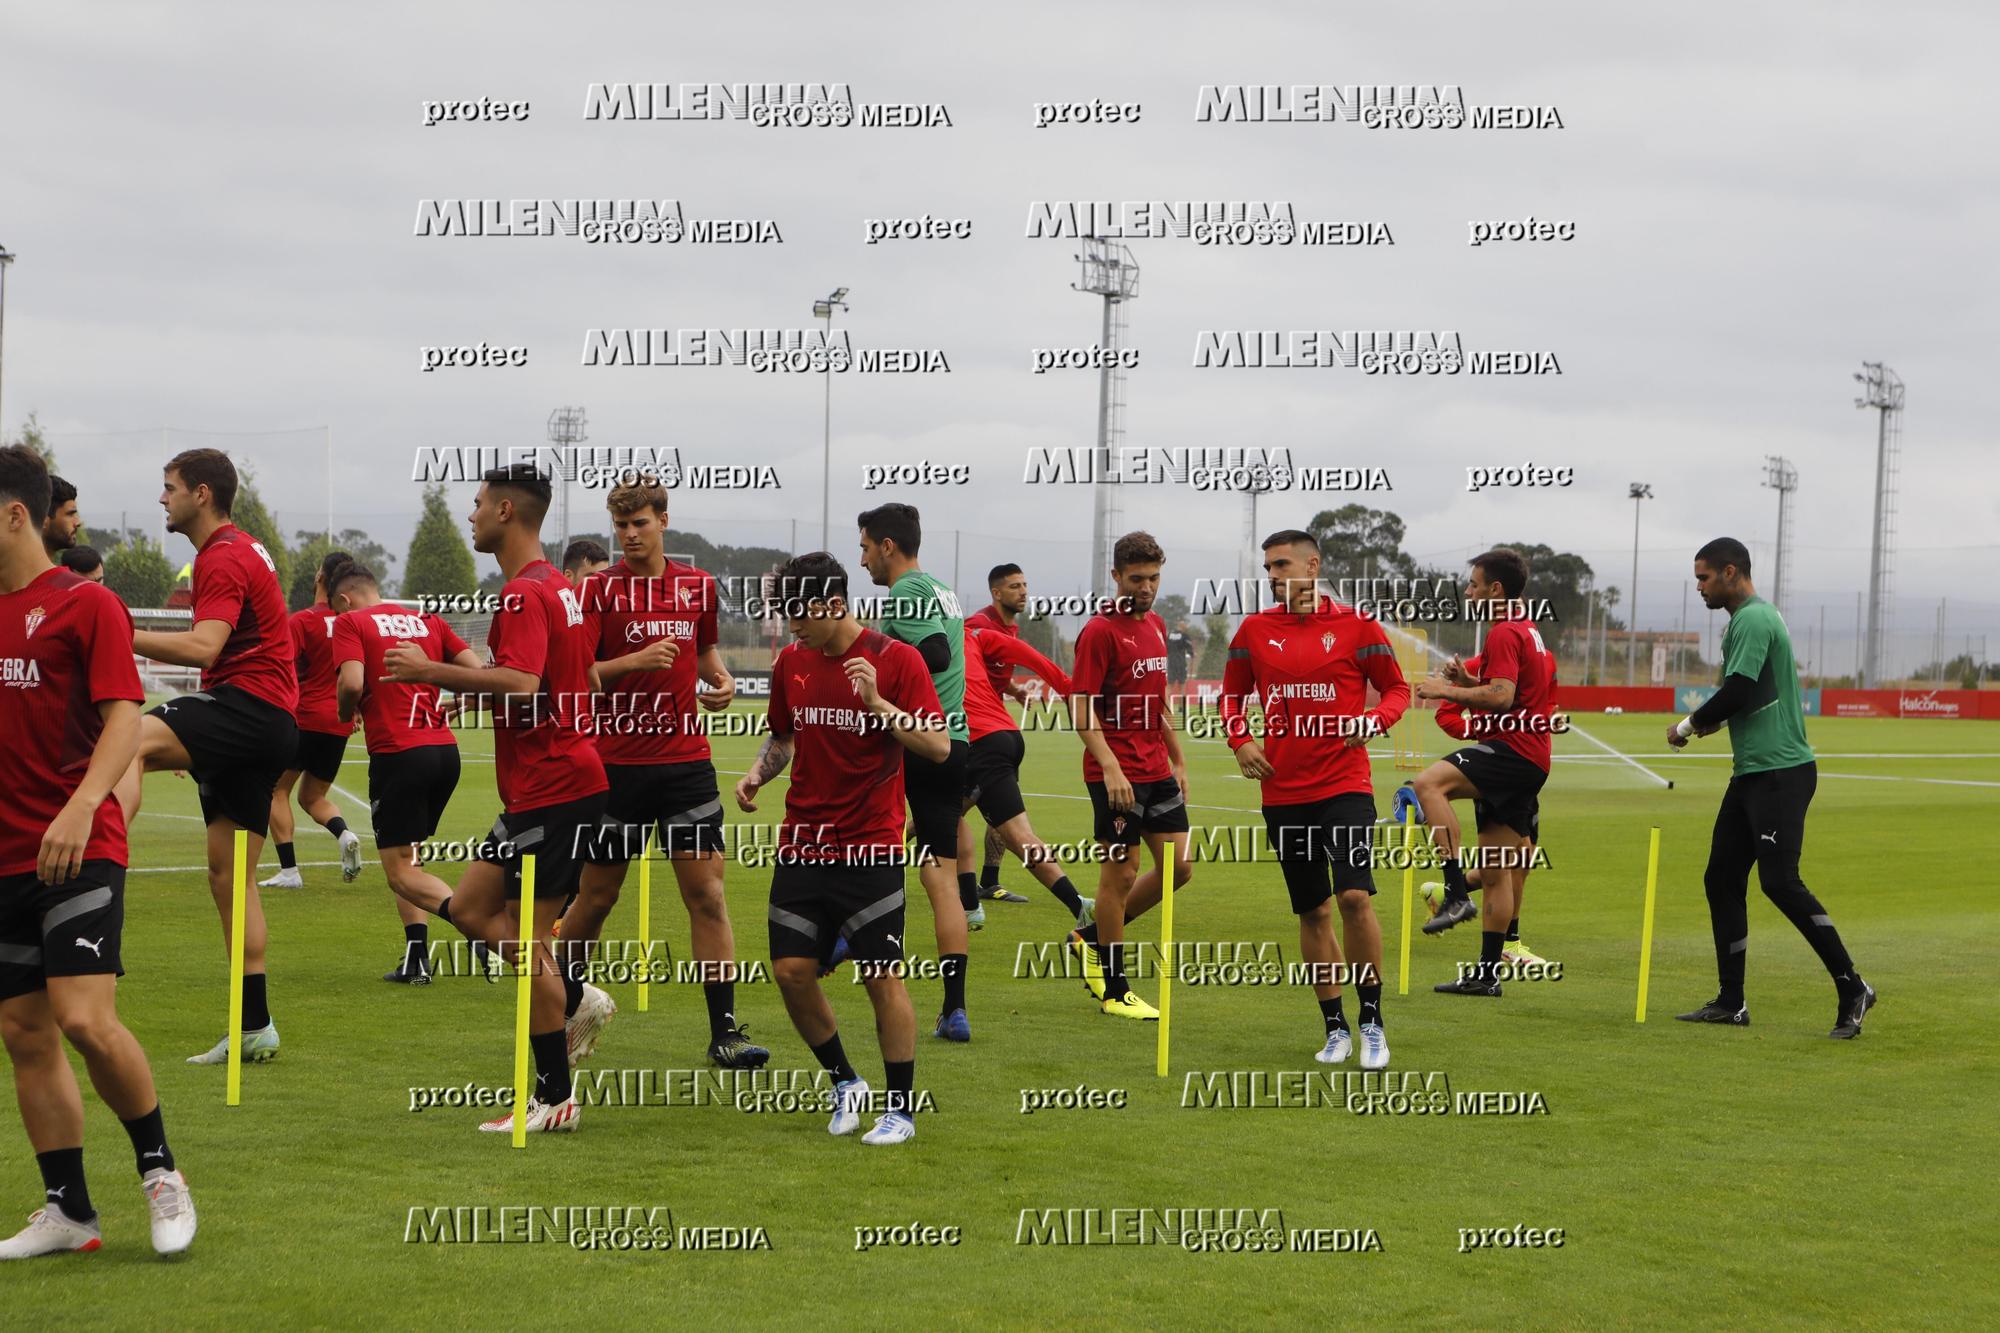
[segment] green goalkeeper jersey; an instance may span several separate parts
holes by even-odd
[[[1723,676],[1742,675],[1755,682],[1749,702],[1727,720],[1733,756],[1733,772],[1738,775],[1799,766],[1816,758],[1806,739],[1799,686],[1788,630],[1778,609],[1754,594],[1733,612],[1722,639]]]

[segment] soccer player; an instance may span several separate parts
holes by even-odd
[[[835,940],[843,940],[869,995],[888,1082],[888,1105],[862,1142],[890,1146],[913,1138],[915,1017],[903,978],[905,753],[941,765],[952,746],[929,669],[917,649],[862,626],[848,614],[847,573],[830,554],[818,552],[792,558],[777,570],[777,586],[794,640],[774,660],[768,709],[769,735],[733,793],[741,810],[754,813],[756,791],[792,765],[769,905],[769,950],[775,977],[795,1028],[837,1084],[829,1133],[843,1136],[856,1130],[870,1091],[848,1060],[819,977],[831,965]]]
[[[1077,638],[1069,704],[1074,728],[1084,747],[1083,772],[1093,808],[1095,842],[1100,868],[1093,923],[1071,932],[1068,943],[1081,958],[1086,988],[1101,1001],[1102,1012],[1124,1018],[1157,1021],[1158,1011],[1131,991],[1124,973],[1124,927],[1161,900],[1165,847],[1173,844],[1176,890],[1189,883],[1186,765],[1167,702],[1165,624],[1151,608],[1158,592],[1165,555],[1152,535],[1138,530],[1120,537],[1114,545],[1112,574],[1117,596],[1085,625]],[[1133,849],[1142,842],[1153,852],[1154,868],[1143,875]]]
[[[478,668],[437,661],[413,643],[398,643],[383,655],[388,680],[442,687],[488,706],[495,719],[495,769],[503,811],[455,888],[450,919],[461,931],[500,952],[519,937],[520,912],[532,913],[533,962],[530,1043],[537,1072],[534,1091],[524,1112],[530,1132],[572,1132],[581,1114],[572,1090],[571,1066],[587,1056],[614,1007],[600,988],[568,985],[549,948],[554,922],[575,884],[583,843],[602,815],[608,782],[587,726],[591,653],[580,595],[543,555],[539,532],[552,496],[550,480],[530,464],[520,463],[486,472],[469,520],[474,550],[496,556],[505,580],[487,637],[492,664]],[[537,857],[533,900],[523,902],[522,857]],[[479,1126],[483,1132],[511,1133],[514,1111]]]
[[[81,1053],[94,1088],[129,1133],[150,1213],[153,1246],[164,1255],[186,1250],[196,1233],[196,1212],[167,1140],[147,1056],[116,1013],[115,988],[119,973],[127,842],[122,810],[110,794],[137,754],[143,692],[130,650],[131,616],[114,593],[51,564],[41,537],[51,491],[47,469],[33,449],[16,445],[0,449],[0,658],[6,685],[0,692],[0,734],[7,736],[8,761],[0,767],[0,1022],[23,1122],[45,1184],[45,1204],[19,1233],[0,1242],[0,1260],[99,1249],[102,1237],[83,1168],[84,1104],[63,1041]]]
[[[967,618],[967,624],[1019,639],[1021,635],[1018,619],[1027,606],[1028,584],[1019,564],[1004,563],[989,570],[989,604]],[[1001,886],[998,873],[1007,848],[990,824],[984,833],[982,862],[978,880],[978,893],[982,900],[1023,903],[1028,899]],[[986,665],[989,680],[1000,699],[1029,703],[1026,689],[1014,680],[1014,666],[989,659]]]
[[[610,786],[602,822],[585,854],[576,900],[564,914],[561,945],[569,971],[579,976],[621,890],[630,858],[645,856],[648,837],[656,828],[689,915],[692,952],[703,978],[712,1062],[725,1068],[756,1069],[768,1062],[769,1051],[748,1041],[735,1013],[736,956],[725,896],[725,849],[719,785],[700,712],[727,709],[736,689],[718,648],[719,583],[706,571],[666,558],[662,546],[668,523],[668,491],[654,478],[641,478],[611,489],[606,502],[624,559],[586,580],[581,592],[599,685],[594,728]]]
[[[41,535],[45,551],[52,560],[59,559],[64,552],[74,547],[82,526],[78,508],[78,492],[75,486],[59,476],[50,473],[51,496],[47,515],[42,524]]]
[[[610,565],[610,557],[604,546],[593,539],[582,538],[571,542],[565,550],[563,557],[563,573],[573,586],[580,588],[586,579]]]
[[[1514,965],[1545,965],[1547,960],[1533,952],[1522,940],[1518,928],[1523,911],[1525,886],[1533,864],[1539,839],[1539,809],[1531,819],[1522,850],[1525,859],[1518,868],[1474,866],[1464,869],[1468,892],[1478,892],[1489,878],[1506,872],[1513,876],[1513,907],[1502,951],[1502,961]],[[1443,700],[1434,711],[1434,719],[1441,730],[1458,741],[1473,738],[1469,717],[1460,705]],[[1424,816],[1410,783],[1399,786],[1394,801],[1394,818],[1400,823],[1407,814],[1421,824]],[[1445,887],[1442,881],[1425,881],[1420,888],[1427,913],[1435,916],[1442,905]],[[1471,680],[1481,679],[1484,657],[1476,655],[1462,662],[1463,673]],[[1484,819],[1475,802],[1475,826]],[[1474,712],[1473,719],[1494,716]]]
[[[60,552],[59,563],[65,568],[92,582],[100,583],[104,582],[104,564],[101,554],[91,546],[77,545]]]
[[[1282,530],[1263,540],[1263,563],[1277,605],[1244,618],[1229,646],[1220,707],[1241,774],[1260,782],[1265,823],[1299,924],[1302,957],[1314,970],[1313,989],[1324,1025],[1318,1062],[1341,1063],[1354,1046],[1343,1010],[1340,975],[1347,969],[1357,989],[1362,1069],[1379,1071],[1390,1062],[1381,1011],[1382,935],[1372,905],[1373,784],[1366,744],[1393,726],[1409,705],[1410,692],[1380,623],[1321,593],[1319,543],[1305,530]],[[1254,696],[1261,704],[1265,727],[1261,741],[1249,731],[1244,703]],[[1348,967],[1332,929],[1332,903],[1337,894]],[[1366,707],[1369,686],[1380,696],[1375,708]]]
[[[975,884],[969,893],[957,882],[957,847],[969,759],[969,737],[963,701],[966,671],[962,612],[954,591],[918,567],[921,537],[919,510],[907,504],[889,503],[859,514],[860,561],[876,585],[890,589],[882,602],[881,632],[916,649],[928,671],[945,717],[950,745],[946,755],[935,761],[913,749],[904,755],[905,785],[919,858],[919,878],[931,904],[944,993],[933,1036],[954,1041],[970,1041],[966,996],[969,930],[983,927],[984,915]]]
[[[1723,678],[1719,690],[1695,712],[1668,729],[1668,742],[1675,750],[1728,724],[1733,770],[1714,824],[1705,878],[1720,985],[1716,999],[1677,1018],[1691,1022],[1748,1026],[1744,987],[1748,926],[1746,903],[1748,873],[1755,864],[1763,891],[1804,937],[1834,980],[1838,1010],[1830,1038],[1850,1039],[1860,1035],[1866,1012],[1876,1004],[1876,991],[1860,977],[1824,907],[1802,881],[1799,871],[1806,815],[1817,781],[1816,758],[1806,739],[1795,664],[1787,628],[1778,610],[1755,594],[1748,551],[1740,541],[1725,537],[1711,540],[1696,553],[1693,574],[1704,605],[1727,610],[1730,619],[1722,640]]]
[[[1018,779],[1025,748],[1020,728],[992,684],[990,672],[998,664],[1010,673],[1017,666],[1036,671],[1057,694],[1067,694],[1072,684],[1063,670],[1023,641],[967,619],[964,629],[966,656],[972,667],[965,676],[965,708],[970,741],[965,808],[977,806],[991,831],[1026,864],[1031,874],[1069,911],[1079,929],[1092,923],[1093,900],[1080,896],[1051,851],[1036,836],[1029,821]],[[959,835],[959,865],[961,890],[977,885],[972,876],[973,845],[962,820]]]
[[[343,878],[351,883],[361,872],[360,837],[350,830],[328,794],[338,775],[353,722],[339,719],[335,698],[335,667],[330,648],[337,615],[329,605],[328,573],[353,559],[344,551],[331,551],[323,558],[315,577],[314,604],[293,614],[289,620],[299,687],[297,710],[298,742],[289,767],[281,775],[271,804],[270,827],[281,867],[276,874],[259,882],[261,887],[303,888],[295,856],[290,796],[297,784],[300,807],[337,839]]]
[[[1456,658],[1415,686],[1418,697],[1444,700],[1495,715],[1468,724],[1482,738],[1449,754],[1419,774],[1412,784],[1441,862],[1447,896],[1437,912],[1421,929],[1433,935],[1477,914],[1482,916],[1482,943],[1478,964],[1461,967],[1458,979],[1433,987],[1436,992],[1499,998],[1507,924],[1515,918],[1514,876],[1525,862],[1526,840],[1538,832],[1539,794],[1548,777],[1552,746],[1550,729],[1554,708],[1554,659],[1520,599],[1528,573],[1524,557],[1510,548],[1495,548],[1473,558],[1464,596],[1496,619],[1486,637],[1482,678],[1472,678]],[[1494,869],[1475,909],[1460,858],[1460,829],[1451,801],[1473,799],[1482,866]]]
[[[369,794],[377,853],[394,896],[405,937],[402,960],[383,980],[403,984],[429,983],[427,912],[451,922],[452,889],[418,862],[416,845],[434,835],[460,777],[460,754],[435,686],[384,680],[386,653],[398,644],[412,644],[428,658],[473,671],[484,661],[437,615],[383,605],[377,575],[351,559],[324,576],[335,620],[330,649],[336,675],[336,709],[342,723],[362,718],[369,761]]]
[[[128,825],[140,807],[143,772],[188,771],[197,779],[205,827],[208,882],[222,923],[225,957],[229,957],[234,833],[247,831],[247,866],[257,865],[268,824],[273,792],[297,745],[296,707],[298,694],[292,638],[274,561],[261,543],[229,521],[238,485],[236,468],[223,451],[199,448],[178,454],[165,465],[162,497],[169,531],[185,535],[198,549],[192,565],[192,629],[186,632],[134,631],[133,652],[164,663],[201,668],[201,690],[160,704],[142,717],[138,756],[117,789]],[[277,1057],[280,1039],[269,1008],[266,960],[267,928],[255,886],[245,892],[242,1060],[259,1063]],[[210,1050],[190,1058],[189,1063],[223,1065],[229,1053],[226,1034]]]

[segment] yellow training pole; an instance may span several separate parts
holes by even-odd
[[[520,953],[517,965],[517,1005],[512,1146],[518,1149],[526,1145],[530,1050],[530,1012],[532,989],[532,976],[536,963],[533,953],[534,905],[536,858],[532,853],[523,857],[522,884],[519,917],[519,937]]]
[[[1653,936],[1657,875],[1661,831],[1658,825],[1651,828],[1644,907],[1636,1016],[1637,1023],[1645,1022]]]
[[[234,838],[231,914],[230,984],[228,1002],[228,1056],[226,1086],[226,1106],[240,1105],[243,998],[245,960],[244,934],[245,930],[247,879],[247,830],[237,829]]]
[[[1156,1076],[1167,1077],[1169,1062],[1171,984],[1177,967],[1174,961],[1173,944],[1173,910],[1175,871],[1175,843],[1170,839],[1165,843],[1162,864],[1162,929],[1161,950],[1163,964],[1160,975],[1159,1029],[1156,1064]]]
[[[1414,867],[1413,854],[1414,822],[1405,810],[1404,843],[1405,860],[1402,883],[1402,912],[1398,995],[1407,995],[1409,991],[1410,950],[1414,887]]]
[[[639,869],[638,932],[641,956],[641,968],[637,984],[637,1007],[639,1012],[647,1012],[649,1007],[650,943],[650,848],[641,855]]]

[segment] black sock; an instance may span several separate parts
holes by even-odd
[[[996,862],[988,862],[982,866],[979,882],[982,888],[998,888],[1000,881],[1000,864]]]
[[[1510,920],[1505,936],[1506,940],[1510,942],[1518,942],[1519,938],[1518,923],[1518,915]]]
[[[845,1053],[837,1032],[825,1042],[810,1047],[813,1054],[825,1070],[829,1072],[836,1082],[846,1082],[858,1077]]]
[[[170,1172],[175,1169],[175,1159],[166,1141],[160,1107],[157,1103],[150,1112],[130,1120],[122,1121],[134,1148],[137,1168],[142,1178],[150,1171],[159,1168]]]
[[[448,895],[440,903],[434,911],[437,916],[449,924],[454,924],[451,913],[452,896]]]
[[[87,1222],[95,1217],[85,1182],[82,1158],[84,1150],[80,1147],[57,1149],[37,1154],[37,1160],[44,1182],[47,1202],[57,1205],[66,1216],[78,1222]]]
[[[1501,963],[1505,940],[1504,932],[1494,931],[1482,931],[1480,961],[1483,975],[1491,976],[1491,967]]]
[[[737,1026],[733,1014],[734,981],[706,982],[703,987],[712,1041],[719,1041]],[[722,968],[728,964],[704,964],[705,967]]]
[[[968,912],[977,909],[980,902],[978,881],[974,874],[966,871],[958,874],[959,893],[962,907]]]
[[[574,1016],[580,1005],[584,991],[584,984],[581,965],[564,960],[560,966],[565,990],[565,1019]]]
[[[965,978],[968,961],[967,954],[943,954],[940,959],[944,992],[941,1015],[966,1007],[965,994]]]
[[[1469,898],[1470,888],[1467,882],[1459,858],[1440,861],[1448,897],[1459,899]]]
[[[1129,992],[1130,987],[1123,973],[1123,943],[1108,943],[1098,946],[1102,957],[1105,1000],[1118,999]]]
[[[914,1060],[904,1061],[891,1061],[884,1059],[888,1088],[887,1110],[913,1114],[912,1092],[913,1088]]]
[[[1094,945],[1098,942],[1098,934],[1097,923],[1094,919],[1091,924],[1084,927],[1077,932],[1082,939]]]
[[[404,925],[406,941],[405,955],[401,971],[410,972],[424,966],[427,962],[428,926],[425,922]]]
[[[268,1006],[267,985],[267,975],[263,973],[245,975],[243,979],[242,1012],[242,1028],[246,1033],[271,1026],[271,1018]]]
[[[1065,876],[1049,887],[1049,892],[1070,911],[1073,917],[1082,910],[1082,899],[1068,877]]]
[[[347,825],[343,817],[336,816],[325,825],[328,832],[337,839],[347,832]]]
[[[1336,996],[1329,999],[1320,999],[1318,1003],[1325,1025],[1325,1030],[1329,1034],[1337,1030],[1345,1030],[1348,1026],[1342,1010],[1342,997]]]
[[[1374,985],[1364,984],[1356,984],[1359,1002],[1359,1022],[1365,1025],[1371,1023],[1381,1026],[1382,1022],[1380,1006],[1382,988],[1379,983]]]
[[[558,1028],[550,1032],[530,1035],[529,1041],[536,1068],[536,1076],[533,1097],[546,1105],[556,1105],[568,1099],[572,1094],[571,1074],[568,1062],[568,1045],[565,1028]]]
[[[275,843],[275,847],[280,861],[281,869],[292,869],[296,868],[294,844],[289,841]]]

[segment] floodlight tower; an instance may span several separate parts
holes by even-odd
[[[1879,362],[1863,362],[1864,372],[1852,377],[1863,385],[1863,394],[1855,399],[1855,407],[1878,411],[1878,448],[1874,511],[1874,525],[1863,661],[1859,685],[1864,688],[1877,687],[1883,673],[1884,639],[1887,627],[1889,587],[1894,545],[1897,480],[1899,468],[1901,418],[1904,405],[1904,385],[1895,372]]]
[[[14,253],[9,251],[4,245],[0,243],[0,375],[4,374],[4,327],[6,270],[16,257]],[[4,417],[0,417],[0,427],[4,427]]]
[[[1775,559],[1769,601],[1782,613],[1788,606],[1787,576],[1790,572],[1792,545],[1792,512],[1789,495],[1798,488],[1798,474],[1796,468],[1780,456],[1767,456],[1763,485],[1779,492],[1779,505]]]
[[[560,450],[560,464],[554,471],[552,482],[560,490],[560,546],[566,549],[570,540],[570,478],[575,472],[569,450],[587,438],[585,431],[585,410],[580,407],[563,407],[553,411],[548,420],[547,429],[548,439]]]
[[[1072,284],[1073,289],[1101,296],[1103,301],[1100,381],[1091,554],[1091,591],[1099,597],[1110,593],[1109,572],[1121,514],[1116,493],[1114,451],[1121,441],[1125,380],[1116,355],[1125,327],[1122,304],[1136,297],[1139,269],[1128,247],[1092,236],[1085,238],[1083,252],[1075,257],[1081,265],[1081,280]]]
[[[831,333],[833,312],[836,308],[845,313],[850,309],[844,301],[850,289],[844,286],[836,288],[829,296],[815,300],[812,309],[814,317],[825,320],[825,343],[828,353],[824,394],[823,435],[822,551],[830,551],[830,400],[833,371],[831,353]]]
[[[1640,502],[1653,496],[1650,484],[1633,482],[1628,486],[1628,497],[1635,503],[1635,517],[1632,576],[1627,598],[1628,644],[1628,686],[1633,685],[1636,666],[1636,613],[1639,549]]]

